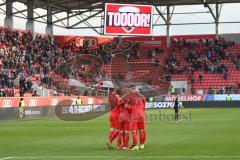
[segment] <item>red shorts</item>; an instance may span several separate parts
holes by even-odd
[[[145,114],[136,114],[138,115],[133,115],[133,118],[131,120],[131,130],[143,130],[147,127],[146,126],[145,120],[146,122]]]
[[[125,130],[130,131],[131,129],[131,124],[128,122],[122,122],[120,123],[119,124],[119,129],[121,130]]]
[[[130,130],[131,129],[131,125],[130,121],[131,123],[130,119],[130,115],[123,112],[124,113],[120,113],[119,116],[118,123],[119,121],[119,129],[122,130]]]
[[[110,114],[110,128],[114,128],[119,129],[118,113],[119,112],[111,111]]]
[[[144,121],[140,122],[138,122],[137,125],[137,130],[145,130],[146,128],[146,122]]]

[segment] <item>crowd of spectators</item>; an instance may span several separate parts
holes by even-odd
[[[82,47],[77,46],[73,41],[69,41],[64,47],[60,47],[51,37],[39,35],[34,36],[28,32],[16,31],[5,28],[0,28],[0,96],[14,96],[14,89],[18,88],[21,97],[26,93],[31,93],[36,96],[36,92],[33,88],[33,84],[29,77],[33,77],[37,74],[40,75],[40,83],[46,88],[55,90],[63,93],[67,91],[67,87],[55,81],[51,76],[52,72],[56,73],[66,79],[73,78],[90,85],[94,85],[99,81],[107,79],[106,72],[100,70],[102,64],[109,64],[114,53],[105,48],[107,46],[101,45],[94,48],[89,48],[88,43],[84,43]],[[199,42],[188,42],[185,40],[174,40],[172,50],[166,60],[166,64],[164,68],[164,73],[160,78],[170,82],[172,79],[172,74],[189,74],[189,79],[192,84],[196,82],[192,74],[196,71],[204,71],[205,73],[222,74],[224,80],[229,80],[228,67],[221,61],[230,59],[235,69],[239,70],[239,66],[240,54],[236,55],[228,51],[229,47],[233,46],[235,42],[228,42],[223,39],[211,41],[207,39],[205,40],[199,40]],[[126,54],[129,60],[134,59],[139,59],[141,55],[140,54],[139,43],[124,43],[119,43],[121,51]],[[149,50],[149,57],[154,63],[159,64],[156,54],[162,52],[157,49]],[[220,87],[219,93],[230,93],[236,85],[240,90],[240,84],[238,83],[234,86]],[[176,54],[179,52],[183,53],[184,60],[186,65],[182,65],[180,60]],[[202,73],[198,77],[199,82],[201,82],[203,78]],[[91,58],[82,56],[83,55],[91,55]],[[110,48],[116,46],[110,44]],[[208,92],[212,92],[211,87]]]
[[[224,40],[225,39],[215,40],[212,42],[207,39],[205,40],[199,40],[199,42],[186,42],[185,40],[181,40],[184,42],[178,42],[177,44],[179,45],[174,44],[179,47],[173,47],[173,49],[169,56],[169,58],[166,58],[166,69],[165,69],[167,72],[180,74],[193,72],[198,71],[203,71],[206,73],[225,74],[227,78],[227,74],[228,69],[226,65],[222,63],[221,64],[221,60],[227,60],[229,57],[228,48],[234,44],[233,42],[229,42]],[[179,52],[183,53],[182,57],[184,57],[185,62],[186,60],[186,65],[180,65],[180,59],[177,58],[175,52]],[[182,44],[180,46],[178,43]],[[234,55],[233,58],[231,59],[234,59]]]
[[[102,44],[98,46],[97,44],[93,45],[90,46],[88,41],[87,40],[81,45],[83,46],[78,46],[75,38],[72,39],[68,41],[67,41],[63,48],[65,51],[66,49],[69,54],[70,52],[77,55],[88,54],[97,56],[104,64],[109,64],[111,62],[112,54],[111,50],[113,50],[112,45],[110,43],[106,45]]]
[[[233,85],[228,85],[225,87],[224,85],[219,88],[221,89],[215,89],[210,87],[207,92],[207,94],[238,94],[240,93],[238,88],[237,88]]]
[[[6,28],[0,28],[0,83],[1,91],[0,96],[14,96],[14,88],[20,87],[20,94],[22,95],[26,92],[32,91],[31,90],[32,84],[30,80],[29,81],[26,76],[34,74],[34,68],[33,68],[29,51],[31,47],[29,43],[32,42],[33,38],[31,34],[22,32],[20,33],[17,31],[13,31]]]
[[[166,58],[164,70],[164,77],[170,77],[169,74],[188,74],[188,79],[191,85],[191,86],[195,84],[194,73],[196,71],[202,71],[205,73],[217,74],[221,74],[223,79],[226,80],[230,79],[228,72],[229,69],[225,62],[231,60],[235,69],[239,70],[239,64],[240,54],[234,54],[229,52],[229,48],[235,45],[235,42],[227,41],[222,38],[218,40],[216,39],[211,41],[207,39],[203,40],[188,42],[184,39],[178,40],[176,38],[173,42],[173,46],[171,52],[169,53],[169,57]],[[234,93],[238,85],[231,85],[223,87],[216,91],[218,93]],[[203,74],[198,74],[198,82],[202,82],[203,78]],[[209,87],[208,93],[212,93],[213,89]],[[191,91],[193,94],[195,91],[192,87]],[[181,54],[181,55],[176,56],[176,53]],[[181,62],[186,61],[183,63]]]
[[[27,32],[17,31],[11,30],[7,28],[0,28],[0,96],[14,96],[14,89],[19,88],[20,92],[20,96],[22,96],[26,93],[31,93],[35,94],[32,88],[33,84],[29,78],[30,76],[34,77],[36,74],[40,74],[40,80],[44,87],[50,88],[64,89],[64,87],[59,84],[55,83],[53,79],[51,79],[51,73],[52,71],[57,73],[65,78],[73,77],[75,78],[82,77],[81,81],[84,81],[90,77],[92,83],[96,82],[96,79],[100,77],[104,79],[106,78],[106,74],[99,71],[99,64],[91,64],[92,62],[86,59],[83,59],[79,56],[82,54],[91,54],[92,52],[96,53],[98,51],[90,51],[86,49],[81,50],[77,50],[77,52],[72,51],[68,45],[62,48],[50,37],[40,35],[36,35],[33,37],[31,33]],[[99,60],[103,60],[107,63],[104,58]]]
[[[233,63],[233,67],[237,69],[239,72],[240,70],[239,64],[240,58],[240,53],[239,53],[236,55],[235,55],[232,53],[230,53],[230,56],[229,56],[232,63]]]

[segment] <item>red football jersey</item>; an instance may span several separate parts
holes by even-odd
[[[115,92],[111,92],[113,93],[110,93],[109,97],[109,101],[112,112],[113,110],[116,111],[117,110],[120,102],[120,98]]]
[[[145,97],[143,97],[142,100],[142,108],[145,112],[146,101]]]

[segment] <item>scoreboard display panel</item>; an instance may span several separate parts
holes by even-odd
[[[107,3],[105,5],[105,15],[104,34],[107,35],[136,35],[151,36],[152,34],[152,22],[153,6],[149,5],[126,4]]]

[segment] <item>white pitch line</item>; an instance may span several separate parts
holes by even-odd
[[[0,158],[0,160],[5,160],[15,158],[13,157],[2,157],[4,158]]]
[[[17,157],[7,157],[3,159],[0,159],[0,160],[13,159],[11,158],[18,159],[67,159],[72,159],[87,158],[91,158],[95,159],[100,158],[109,158],[118,159],[122,158],[135,159],[158,159],[162,158],[169,159],[186,158],[186,159],[199,158],[238,158],[239,160],[240,156],[27,156],[21,157],[15,156]]]

